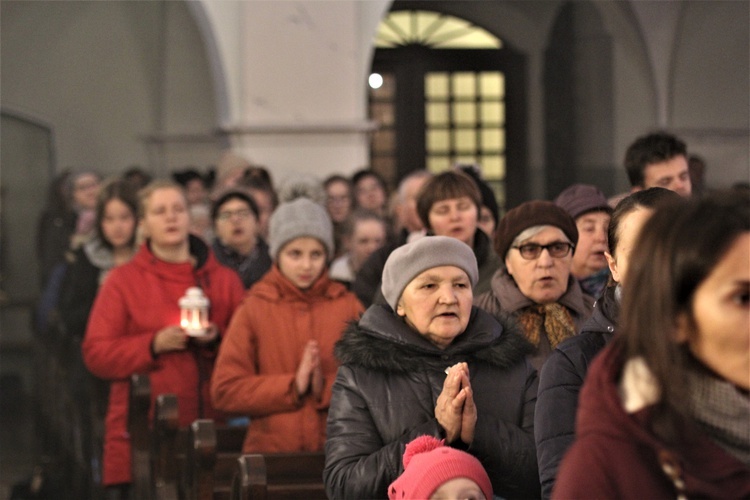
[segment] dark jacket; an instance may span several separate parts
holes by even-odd
[[[683,434],[690,437],[675,445],[668,445],[650,431],[650,405],[632,413],[626,412],[623,405],[623,394],[629,393],[620,380],[624,365],[622,351],[612,344],[604,349],[593,363],[581,392],[576,429],[576,440],[562,462],[551,498],[569,499],[580,498],[612,498],[641,499],[694,498],[729,499],[750,498],[750,468],[725,451],[695,425],[683,430]]]
[[[558,468],[564,454],[574,441],[575,435],[575,420],[579,393],[589,367],[594,358],[614,335],[619,309],[619,302],[616,296],[616,287],[609,287],[595,305],[593,315],[584,325],[579,335],[564,341],[555,349],[545,363],[540,373],[539,388],[535,418],[535,438],[537,449],[537,456],[543,498],[550,498]]]
[[[497,317],[508,315],[516,317],[522,313],[526,308],[535,304],[531,299],[523,295],[513,279],[504,266],[496,271],[491,281],[491,290],[480,295],[475,294],[474,304],[484,310]],[[583,293],[577,281],[569,275],[567,291],[556,301],[568,309],[575,324],[576,330],[580,329],[591,314],[594,302],[593,298]],[[543,335],[540,343],[535,352],[530,356],[530,360],[535,369],[540,370],[544,362],[551,353],[551,347],[546,335]]]
[[[351,325],[334,350],[342,364],[333,387],[328,423],[324,477],[329,498],[386,498],[388,485],[403,472],[402,459],[406,444],[422,434],[443,438],[442,429],[435,418],[434,409],[445,379],[445,369],[458,362],[467,362],[478,415],[474,440],[467,451],[480,459],[490,476],[495,494],[506,498],[539,496],[539,487],[533,433],[533,418],[537,387],[536,373],[524,358],[530,346],[518,333],[509,331],[484,311],[474,308],[467,330],[443,351],[415,332],[386,305],[372,305],[359,322]]]
[[[218,238],[214,240],[212,247],[217,260],[223,265],[232,269],[237,273],[241,280],[245,289],[248,289],[265,275],[271,267],[272,261],[269,252],[269,248],[266,242],[262,238],[258,237],[255,247],[249,255],[241,255],[235,251],[221,243]]]
[[[366,307],[374,303],[379,304],[385,304],[381,289],[382,273],[386,262],[391,252],[400,246],[406,243],[407,234],[403,233],[396,243],[386,245],[377,250],[365,261],[352,284],[351,289]],[[479,278],[473,289],[474,294],[478,295],[490,290],[493,276],[496,270],[500,268],[502,263],[493,248],[490,238],[481,230],[477,229],[475,233],[473,251],[477,260]]]

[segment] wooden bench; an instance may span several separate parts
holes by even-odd
[[[233,466],[235,459],[240,456],[247,427],[217,425],[211,420],[199,420],[188,428],[179,428],[179,410],[176,396],[172,394],[160,394],[155,399],[153,425],[149,425],[148,417],[151,394],[148,375],[138,374],[131,377],[131,397],[129,417],[129,429],[131,436],[134,498],[166,500],[212,498],[207,492],[209,487],[213,489],[216,483],[219,493],[218,498],[228,498],[231,491],[231,475],[234,471],[226,472],[226,456],[231,456]],[[222,465],[215,481],[212,462]]]
[[[324,453],[317,453],[249,454],[242,455],[237,461],[231,492],[231,500],[276,500],[299,499],[314,500],[327,498],[323,481]]]

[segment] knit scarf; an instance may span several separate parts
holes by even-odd
[[[733,385],[699,369],[688,371],[689,392],[692,416],[716,444],[746,465],[750,467],[750,396],[741,392]]]
[[[542,336],[546,335],[553,350],[563,340],[575,335],[575,325],[569,311],[563,306],[558,303],[549,303],[551,304],[529,306],[518,316],[518,320],[523,330],[524,336],[536,347],[538,347]]]

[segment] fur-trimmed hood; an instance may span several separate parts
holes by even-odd
[[[534,349],[523,337],[512,319],[506,318],[502,323],[483,310],[473,307],[467,329],[443,350],[434,345],[414,331],[387,305],[376,304],[368,308],[358,322],[351,323],[335,347],[335,355],[343,365],[360,366],[371,370],[395,373],[406,373],[412,369],[416,359],[423,363],[445,366],[473,358],[503,369],[512,367]]]

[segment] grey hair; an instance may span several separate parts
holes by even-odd
[[[522,231],[515,237],[506,253],[505,257],[507,258],[507,254],[509,253],[512,248],[520,246],[523,242],[533,237],[541,232],[547,228],[552,227],[557,229],[561,229],[557,226],[545,224],[547,225],[537,225],[529,227]],[[565,241],[572,244],[572,243],[565,233],[561,230],[560,230],[563,235]]]

